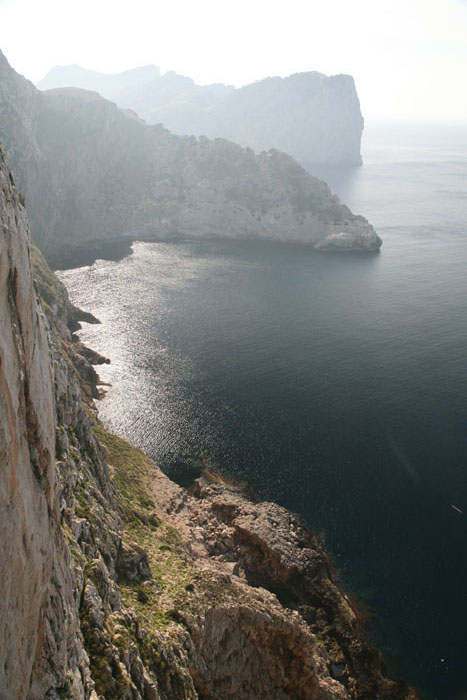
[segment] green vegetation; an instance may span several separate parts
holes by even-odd
[[[62,285],[50,268],[41,251],[33,244],[31,244],[31,261],[34,279],[37,285],[40,296],[50,308],[57,302],[60,295],[59,290]]]
[[[154,513],[155,504],[149,497],[150,479],[156,468],[154,464],[142,451],[104,429],[97,421],[94,426],[95,435],[101,444],[105,447],[117,489],[117,496],[125,522],[125,530],[127,537],[135,542],[146,550],[154,580],[149,584],[119,584],[123,600],[135,609],[142,623],[151,630],[168,627],[174,620],[174,615],[170,613],[175,598],[186,598],[186,586],[192,582],[195,576],[195,571],[186,561],[182,539],[179,532],[173,527],[162,522]],[[167,600],[167,606],[163,604],[162,600]]]
[[[31,261],[33,276],[42,304],[49,318],[58,317],[63,321],[67,321],[69,306],[68,294],[66,288],[50,268],[44,256],[37,246],[31,243],[30,252]],[[65,356],[66,354],[62,348],[57,348],[60,353]]]
[[[103,628],[97,627],[86,603],[82,602],[80,613],[83,636],[97,693],[110,700],[129,696],[135,690],[131,679],[124,670],[129,649],[136,646],[146,667],[156,679],[163,697],[192,698],[196,697],[191,678],[186,670],[185,652],[180,641],[186,635],[185,620],[197,598],[193,594],[200,575],[189,561],[182,538],[177,529],[166,523],[156,514],[156,505],[150,497],[159,471],[153,462],[141,451],[103,428],[92,410],[87,410],[86,415],[91,421],[95,438],[105,452],[123,525],[121,532],[123,542],[130,546],[135,542],[146,551],[153,579],[146,581],[118,581],[122,604],[129,618],[117,611],[106,616]],[[76,516],[88,519],[92,541],[98,549],[102,530],[105,526],[91,473],[82,468],[80,480],[74,490]],[[100,555],[94,551],[89,557],[80,554],[71,534],[67,532],[72,555],[82,567],[85,587],[92,581],[98,592],[107,586]],[[81,451],[81,460],[90,466],[91,457]],[[73,461],[72,444],[67,450],[67,457]],[[127,623],[136,616],[137,626]],[[74,443],[76,439],[69,433],[70,443]]]
[[[98,440],[106,449],[108,456],[108,460],[114,471],[113,476],[118,489],[117,495],[125,520],[133,521],[141,509],[147,513],[154,507],[154,503],[148,496],[148,482],[151,474],[154,470],[154,464],[142,451],[123,440],[105,430],[97,421],[94,426],[94,432]]]

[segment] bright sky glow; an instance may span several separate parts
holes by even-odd
[[[0,46],[14,69],[36,82],[54,65],[75,63],[87,68],[105,72],[117,72],[149,63],[190,76],[202,84],[219,81],[239,86],[270,75],[286,76],[294,72],[316,70],[326,74],[349,73],[354,76],[365,117],[419,120],[467,120],[467,0],[297,0],[237,0],[233,3],[222,0],[59,0],[0,0]]]

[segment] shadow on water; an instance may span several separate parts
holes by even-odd
[[[56,270],[61,270],[77,268],[93,264],[96,260],[119,261],[132,253],[132,239],[117,239],[119,240],[101,241],[92,241],[82,245],[68,248],[61,248],[58,254],[53,251],[47,251],[47,258],[52,268]]]

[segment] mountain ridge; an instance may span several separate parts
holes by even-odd
[[[238,88],[222,84],[198,85],[190,78],[171,71],[152,75],[145,81],[137,74],[137,79],[131,81],[131,71],[114,74],[99,73],[80,68],[62,66],[53,68],[37,85],[41,90],[71,86],[96,89],[105,97],[114,101],[122,107],[134,110],[150,124],[162,123],[174,133],[181,135],[204,135],[210,138],[222,137],[252,148],[257,152],[274,148],[288,153],[306,167],[313,169],[313,165],[338,165],[353,166],[361,164],[360,142],[364,124],[353,78],[344,74],[327,76],[317,71],[294,73],[287,77],[270,76]]]

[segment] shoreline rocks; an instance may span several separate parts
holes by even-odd
[[[314,245],[314,249],[321,252],[337,253],[342,252],[378,252],[382,245],[382,241],[370,224],[362,222],[361,226],[349,225],[341,228],[332,232]]]

